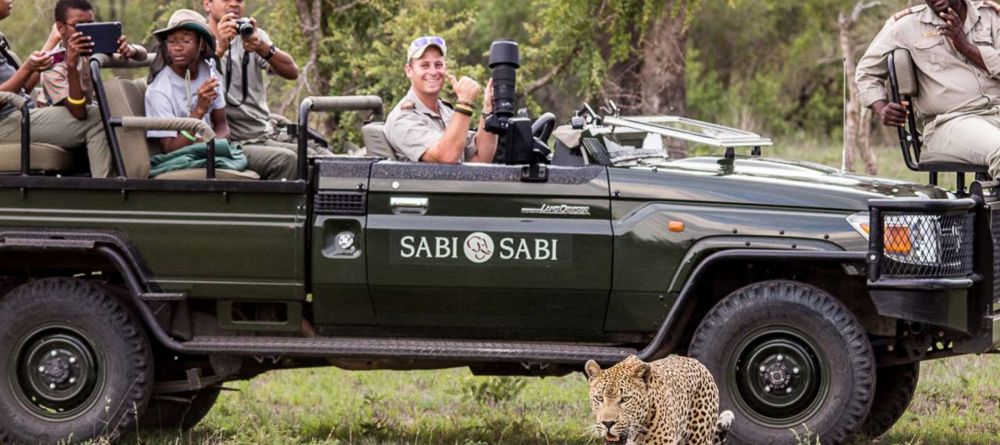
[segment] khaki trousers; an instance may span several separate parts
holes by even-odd
[[[298,148],[297,144],[272,140],[261,140],[238,142],[248,157],[249,169],[256,171],[265,179],[287,179],[292,180],[297,179],[297,158]],[[307,154],[309,158],[325,155],[310,147],[307,147]]]
[[[63,106],[54,106],[30,110],[32,142],[56,145],[70,150],[86,147],[92,177],[109,177],[113,170],[112,156],[97,107],[88,107],[86,120],[78,120]],[[20,143],[21,131],[21,111],[17,111],[0,120],[0,142],[9,143]]]
[[[959,115],[942,122],[938,118],[933,125],[925,127],[924,149],[921,155],[921,161],[948,162],[987,166],[991,177],[1000,179],[1000,107],[979,113]]]

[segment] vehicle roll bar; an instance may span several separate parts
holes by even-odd
[[[299,130],[298,145],[298,179],[306,180],[308,165],[307,153],[308,139],[305,135],[308,128],[309,116],[312,111],[325,112],[364,111],[370,110],[376,115],[381,116],[383,112],[383,103],[381,98],[377,96],[324,96],[320,97],[307,97],[301,102],[298,123]]]

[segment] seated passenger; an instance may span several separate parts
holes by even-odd
[[[925,147],[922,157],[933,159],[937,162],[951,162],[987,166],[989,174],[994,178],[1000,177],[1000,117],[997,112],[997,105],[1000,101],[1000,38],[1000,13],[987,2],[972,2],[965,0],[934,1],[926,0],[926,4],[908,8],[890,18],[872,42],[857,66],[856,75],[859,99],[877,115],[884,125],[900,127],[905,125],[908,113],[904,105],[890,101],[884,83],[888,77],[887,58],[897,48],[908,49],[916,68],[916,77],[921,89],[920,100],[914,103],[916,114],[926,123],[923,129]]]
[[[482,115],[477,131],[471,135],[469,130],[474,103],[479,98],[481,86],[471,78],[463,77],[459,80],[448,72],[446,60],[446,43],[441,37],[425,36],[416,39],[410,44],[404,69],[406,76],[410,79],[411,87],[406,95],[387,116],[384,132],[399,159],[424,162],[456,164],[462,162],[492,163],[497,145],[497,136],[485,131],[484,118],[492,110],[492,83],[487,84]],[[440,93],[447,78],[457,97],[456,106],[440,100]]]
[[[86,147],[91,160],[92,174],[97,177],[106,176],[110,173],[110,150],[100,117],[98,113],[88,113],[85,119],[78,119],[65,107],[52,107],[34,110],[34,102],[28,105],[33,108],[30,113],[31,127],[31,138],[33,142],[57,145],[66,148]],[[6,37],[0,34],[0,91],[20,93],[32,90],[39,82],[41,73],[53,67],[53,57],[37,50],[22,64],[13,52]],[[0,108],[0,143],[20,143],[21,133],[21,116],[12,105]],[[11,10],[11,1],[0,1],[0,20],[9,17]]]
[[[92,4],[87,0],[59,0],[55,6],[55,32],[60,38],[59,44],[53,49],[64,51],[64,61],[56,64],[41,75],[41,83],[46,100],[50,106],[64,107],[78,120],[86,121],[100,118],[98,110],[90,105],[93,100],[93,86],[87,61],[93,47],[90,38],[76,31],[76,25],[82,23],[94,23],[95,16]],[[109,149],[101,152],[88,152],[92,175],[96,177],[106,177],[111,173],[113,161]],[[140,46],[134,47],[128,44],[124,34],[118,41],[119,46],[118,53],[124,58],[144,59],[147,54],[145,48]]]
[[[151,117],[188,117],[203,120],[212,126],[218,138],[227,138],[230,133],[226,116],[222,84],[215,69],[215,40],[204,17],[192,10],[183,9],[177,11],[170,17],[167,28],[153,32],[160,43],[160,49],[157,53],[145,98],[146,116]],[[283,149],[281,154],[265,154],[265,159],[255,162],[262,169],[256,170],[264,179],[295,179],[296,171],[295,154]],[[198,142],[196,136],[185,132],[163,131],[149,131],[146,136],[159,145],[165,154]],[[256,153],[246,153],[248,159],[253,158]],[[255,164],[254,160],[250,160],[251,165]]]
[[[248,35],[240,35],[237,20],[244,19],[247,1],[242,0],[203,0],[203,5],[208,15],[209,29],[214,33],[217,43],[216,55],[221,61],[218,69],[225,80],[224,84],[227,118],[230,125],[230,140],[238,142],[246,153],[260,152],[255,157],[260,159],[270,151],[281,149],[297,153],[299,147],[292,141],[286,142],[277,140],[279,136],[276,128],[271,125],[265,80],[265,72],[287,80],[296,80],[299,75],[299,68],[290,54],[279,49],[267,32],[260,28],[255,19],[247,19],[253,26],[254,32]],[[321,148],[318,152],[310,149],[309,154],[333,155],[328,149]],[[256,170],[263,167],[251,164],[250,168]]]

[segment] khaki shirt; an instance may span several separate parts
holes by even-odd
[[[451,120],[454,113],[451,105],[439,99],[438,104],[439,114],[432,111],[421,102],[411,88],[406,95],[393,109],[388,115],[384,128],[384,132],[387,139],[398,159],[418,162],[423,154],[443,137],[447,125]],[[477,153],[474,137],[475,132],[468,132],[466,144],[461,161],[463,162]]]
[[[909,51],[916,67],[919,94],[913,105],[918,116],[928,122],[938,119],[949,119],[959,115],[977,112],[1000,105],[1000,53],[996,50],[999,45],[1000,15],[984,2],[966,0],[968,9],[964,30],[970,41],[979,48],[988,71],[984,71],[955,50],[938,28],[945,26],[945,21],[925,5],[914,6],[897,14],[889,20],[875,38],[858,64],[856,75],[860,99],[866,108],[879,100],[889,100],[886,82],[888,76],[887,57],[894,50],[901,47]]]
[[[243,39],[237,36],[230,44],[229,50],[221,58],[219,68],[223,79],[229,78],[226,113],[230,129],[230,140],[239,141],[264,141],[271,135],[272,131],[269,121],[270,112],[267,102],[267,89],[264,74],[270,67],[269,63],[256,53],[246,51],[243,45]],[[243,97],[243,58],[245,54],[248,58],[247,73],[247,96]],[[259,37],[263,43],[274,46],[266,31],[258,28]],[[228,74],[231,66],[232,74]],[[241,106],[236,106],[242,102]]]

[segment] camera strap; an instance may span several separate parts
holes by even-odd
[[[242,106],[246,101],[248,94],[248,82],[249,54],[244,48],[243,56],[241,61],[242,69],[242,83],[241,87],[242,93],[242,97],[238,103],[233,103],[230,99],[230,91],[232,79],[233,64],[232,51],[232,45],[230,45],[227,56],[225,100],[228,106],[237,107]]]

